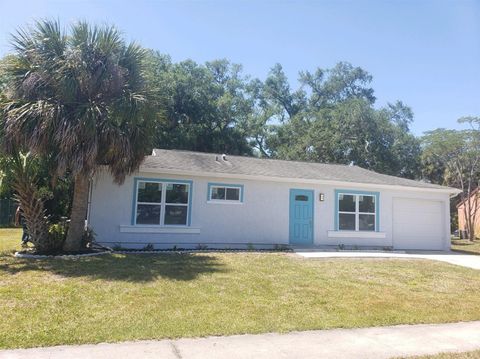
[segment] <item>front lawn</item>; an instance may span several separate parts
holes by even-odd
[[[470,241],[465,239],[452,239],[452,243],[451,248],[452,250],[459,251],[471,254],[475,254],[480,255],[480,240],[478,239],[473,242]]]
[[[8,251],[0,255],[0,348],[12,348],[83,343],[108,342],[141,339],[153,339],[269,332],[283,332],[298,330],[378,326],[408,323],[430,323],[480,320],[480,271],[431,261],[346,259],[312,260],[302,259],[290,253],[218,253],[139,255],[110,255],[73,260],[36,260],[14,259]]]
[[[21,245],[22,229],[16,228],[0,228],[0,253],[13,252],[21,249]]]

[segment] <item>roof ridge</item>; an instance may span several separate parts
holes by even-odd
[[[208,155],[216,155],[218,156],[224,154],[228,157],[243,158],[261,160],[270,161],[274,161],[292,163],[310,164],[319,165],[333,166],[344,167],[350,167],[348,168],[355,167],[360,168],[364,170],[374,172],[374,171],[369,170],[356,165],[351,165],[335,163],[315,162],[311,161],[289,160],[273,158],[261,157],[242,155],[234,155],[226,153],[206,152],[186,150],[168,149],[154,148],[153,151],[161,151],[178,152],[195,154]]]

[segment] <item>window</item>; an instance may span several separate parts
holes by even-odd
[[[227,203],[239,203],[243,202],[243,185],[216,184],[210,183],[208,185],[208,196],[207,200],[212,202]]]
[[[295,198],[296,201],[308,201],[308,196],[302,195],[296,195]]]
[[[377,217],[378,213],[378,200],[379,194],[375,192],[362,192],[356,193],[348,191],[336,191],[337,205],[337,211],[336,215],[337,222],[336,229],[342,231],[378,231],[378,221]]]
[[[136,183],[136,200],[134,218],[134,224],[145,225],[177,225],[184,226],[188,224],[189,216],[191,182],[186,182],[146,180],[138,180]]]

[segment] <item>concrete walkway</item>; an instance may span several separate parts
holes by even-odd
[[[104,344],[27,349],[0,351],[0,359],[19,359],[28,358],[41,359],[69,359],[73,358],[90,359],[103,359],[110,358],[121,359],[150,358],[173,359],[266,359],[287,358],[291,359],[330,358],[340,359],[345,358],[387,358],[440,353],[441,352],[462,352],[480,349],[480,321],[447,324],[425,325],[409,325],[355,329],[345,329],[299,332],[279,334],[242,335],[223,337],[212,337],[193,339],[129,342],[114,344]]]
[[[304,251],[300,249],[295,251],[298,255],[307,258],[394,258],[417,259],[423,259],[434,260],[480,270],[480,255],[474,255],[451,252],[424,252],[406,253],[402,252],[362,251],[324,251],[320,250],[316,251]]]

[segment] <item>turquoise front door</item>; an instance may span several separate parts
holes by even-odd
[[[313,190],[290,189],[289,239],[290,244],[299,245],[309,245],[313,244]]]

